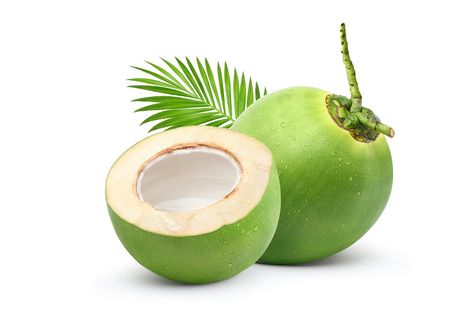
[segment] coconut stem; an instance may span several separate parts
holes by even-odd
[[[358,87],[354,66],[349,55],[348,44],[346,36],[345,24],[343,22],[340,29],[343,60],[345,66],[350,89],[351,98],[347,98],[343,96],[331,94],[327,96],[326,101],[327,108],[334,121],[342,128],[350,132],[353,138],[362,142],[371,142],[375,140],[380,133],[390,137],[394,137],[394,130],[387,125],[383,124],[375,114],[369,109],[362,106],[362,97]]]
[[[358,84],[356,77],[356,72],[353,64],[350,57],[349,52],[347,39],[346,34],[345,24],[343,22],[340,29],[341,43],[342,48],[341,52],[343,57],[343,61],[346,69],[347,78],[349,83],[352,102],[352,105],[350,109],[353,112],[357,112],[361,110],[362,102],[362,96],[359,89]]]
[[[354,113],[358,119],[361,124],[371,129],[390,137],[393,137],[395,133],[393,129],[387,125],[384,124],[380,122],[370,118],[368,114],[357,112],[359,113]]]

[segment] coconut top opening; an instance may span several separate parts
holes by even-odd
[[[110,210],[124,220],[143,230],[162,235],[175,236],[183,236],[198,235],[214,231],[225,225],[234,223],[242,219],[258,205],[266,191],[271,176],[276,176],[271,154],[268,148],[258,141],[240,133],[223,128],[195,126],[180,128],[153,135],[137,143],[118,158],[107,176],[106,189],[107,204]]]
[[[234,190],[240,180],[241,172],[237,161],[227,153],[219,149],[203,146],[198,146],[187,148],[177,149],[159,156],[147,163],[139,175],[137,182],[137,192],[140,199],[156,209],[167,211],[185,211],[202,209],[221,201]]]

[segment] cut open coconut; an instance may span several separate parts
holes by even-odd
[[[230,130],[211,127],[186,127],[161,133],[147,138],[133,146],[120,157],[111,168],[106,183],[106,199],[115,229],[123,244],[136,260],[154,272],[171,279],[193,283],[201,283],[225,279],[245,269],[260,257],[270,242],[276,228],[280,205],[279,181],[270,151],[257,140]]]

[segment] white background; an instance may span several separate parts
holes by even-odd
[[[0,182],[1,188],[0,253],[0,314],[166,314],[206,313],[267,314],[472,314],[472,188],[472,132],[473,116],[472,11],[465,2],[363,1],[231,1],[1,1],[0,3]],[[305,85],[318,87],[340,94],[349,93],[339,50],[339,23],[346,21],[350,47],[365,103],[397,131],[396,137],[389,141],[393,155],[395,179],[391,199],[382,217],[368,234],[354,246],[332,258],[304,266],[283,267],[256,265],[229,281],[201,286],[179,285],[156,276],[139,266],[126,252],[115,235],[107,213],[104,198],[104,181],[110,164],[127,148],[147,135],[147,127],[137,127],[143,116],[132,113],[136,106],[129,101],[141,95],[138,91],[126,88],[126,78],[139,75],[130,65],[144,66],[144,60],[159,62],[158,57],[189,56],[207,57],[214,63],[225,60],[265,84],[271,92],[289,86]]]

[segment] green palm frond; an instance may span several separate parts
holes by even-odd
[[[205,57],[203,64],[198,57],[193,64],[187,56],[183,62],[177,57],[174,64],[166,60],[162,59],[169,70],[147,61],[152,70],[136,67],[132,67],[150,76],[146,78],[133,78],[128,80],[139,83],[128,87],[157,93],[152,96],[139,98],[132,101],[150,103],[136,110],[136,112],[150,111],[155,112],[141,123],[155,122],[155,124],[149,131],[173,129],[184,126],[199,125],[222,127],[230,127],[238,116],[254,102],[267,93],[266,88],[261,92],[258,83],[253,81],[251,77],[247,81],[244,73],[238,74],[237,69],[233,70],[232,76],[226,62],[222,66],[218,62],[215,73]]]

